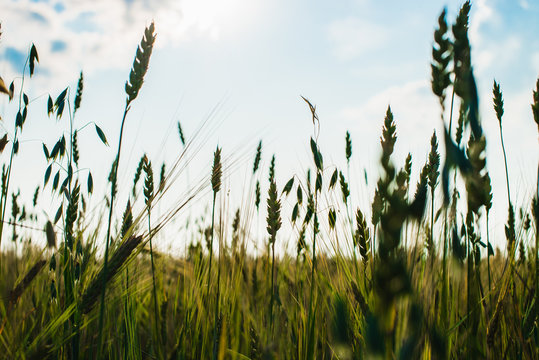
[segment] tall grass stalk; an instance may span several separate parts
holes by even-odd
[[[280,214],[281,210],[281,204],[278,195],[274,169],[270,173],[267,206],[267,231],[270,236],[269,243],[271,247],[272,253],[271,276],[271,287],[270,289],[271,293],[269,311],[270,326],[272,338],[273,339],[274,320],[273,311],[276,290],[275,287],[275,247],[276,235],[281,226],[281,218]],[[271,161],[272,167],[275,165],[275,156]]]
[[[117,178],[121,152],[125,121],[130,108],[131,103],[135,100],[142,86],[148,67],[155,39],[154,28],[153,21],[150,26],[145,29],[144,35],[138,48],[136,54],[130,74],[129,81],[126,82],[125,89],[127,95],[126,102],[121,122],[118,146],[113,164],[111,184],[110,200],[104,258],[104,274],[101,295],[99,318],[99,325],[97,347],[97,357],[102,358],[102,348],[104,319],[105,305],[106,283],[108,268],[108,255],[111,238],[111,233],[112,217],[114,209],[114,202],[116,195]]]
[[[2,193],[0,199],[1,214],[0,219],[0,246],[1,246],[3,234],[3,229],[5,221],[5,215],[10,182],[14,157],[18,153],[19,145],[19,135],[22,130],[23,125],[26,119],[27,113],[28,99],[27,95],[23,92],[25,83],[25,76],[27,65],[29,68],[29,73],[30,77],[33,75],[34,71],[35,62],[39,60],[38,54],[35,45],[32,44],[29,54],[26,58],[23,66],[21,78],[21,85],[19,93],[18,106],[18,110],[15,123],[15,128],[10,155],[6,175],[2,174]],[[10,101],[12,97],[13,87],[10,86],[9,93]]]
[[[316,326],[316,315],[314,311],[317,284],[315,280],[315,275],[317,266],[316,247],[317,234],[319,231],[318,208],[318,194],[322,191],[323,158],[316,141],[311,137],[310,144],[316,169],[316,174],[313,207],[312,211],[313,215],[313,230],[312,253],[311,280],[310,289],[309,306],[307,324],[306,359],[314,359],[315,353],[316,342],[315,338]],[[316,112],[316,107],[312,105],[310,101],[303,97],[302,98],[308,105],[311,113],[313,125],[315,130],[315,138],[317,138],[319,134],[320,125],[318,116]]]
[[[214,227],[215,223],[215,217],[216,197],[221,187],[222,168],[221,161],[221,149],[217,147],[214,154],[211,178],[211,184],[213,193],[211,227],[211,238],[209,248],[210,254],[209,254],[208,287],[208,295],[211,284],[211,268],[213,253]],[[214,319],[213,342],[213,354],[212,356],[213,360],[217,360],[218,356],[220,332],[220,296],[221,256],[224,249],[221,248],[221,237],[219,237],[219,249],[217,285],[217,289],[215,301]]]
[[[159,316],[155,273],[154,254],[152,241],[153,237],[153,232],[151,224],[151,215],[152,201],[154,197],[154,188],[153,171],[150,160],[146,159],[144,166],[145,177],[144,188],[144,192],[145,202],[148,220],[148,234],[150,249],[151,272],[152,276],[152,282],[154,313],[154,327],[155,335],[156,353],[158,357],[162,357],[161,348],[161,337],[159,337],[159,325],[160,321]]]

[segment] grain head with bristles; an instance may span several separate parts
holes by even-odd
[[[123,216],[122,221],[121,232],[121,236],[124,237],[129,231],[133,224],[133,218],[131,205],[130,200],[128,200]]]
[[[134,177],[132,192],[132,196],[135,197],[136,193],[136,186],[139,180],[142,173],[143,167],[145,163],[147,158],[145,154],[140,158]]]
[[[87,314],[90,312],[97,301],[102,291],[103,284],[111,281],[114,276],[118,273],[122,266],[129,258],[135,249],[142,241],[142,236],[132,236],[121,244],[110,258],[106,275],[103,266],[94,278],[82,296],[81,305],[82,314]]]
[[[357,225],[355,234],[354,238],[355,242],[359,247],[360,254],[362,257],[364,262],[367,262],[370,249],[370,232],[368,227],[364,215],[358,207],[356,214],[356,221]]]
[[[222,170],[221,159],[221,148],[217,147],[214,153],[211,181],[212,188],[214,195],[218,192],[219,192],[221,185]]]
[[[128,105],[136,98],[142,86],[145,75],[147,71],[155,39],[154,29],[155,30],[153,21],[150,26],[146,28],[142,39],[140,45],[137,49],[136,54],[130,74],[129,79],[125,85],[125,89],[127,96],[126,101]]]
[[[470,1],[466,1],[461,8],[453,26],[452,27],[452,31],[454,39],[453,46],[453,58],[455,78],[454,90],[457,95],[464,99],[468,97],[466,85],[471,68],[470,45],[468,35],[468,31],[469,15],[471,7]]]
[[[184,147],[186,143],[184,135],[183,130],[181,126],[181,124],[179,120],[177,123],[179,137],[181,142]]]
[[[273,155],[272,163],[273,173],[270,179],[270,186],[268,190],[267,211],[267,230],[270,237],[270,242],[274,244],[277,231],[281,228],[281,218],[280,214],[281,208],[281,203],[278,197],[278,193],[276,183],[274,177],[274,170],[275,158]]]
[[[346,144],[345,149],[345,154],[347,162],[348,164],[350,161],[350,160],[352,153],[352,145],[351,136],[349,131],[347,131],[346,134],[345,140]]]
[[[82,99],[83,89],[84,78],[83,77],[83,73],[81,70],[79,77],[77,88],[77,90],[74,102],[74,107],[73,114],[74,116],[76,112],[80,107]]]
[[[445,92],[447,88],[451,83],[450,74],[448,67],[451,57],[450,50],[451,52],[451,41],[447,38],[448,26],[446,20],[446,9],[444,9],[438,19],[438,27],[434,33],[434,39],[435,45],[432,49],[433,63],[431,63],[431,85],[433,93],[438,97],[443,110],[445,106],[444,101],[446,96]]]
[[[440,155],[438,151],[438,143],[435,131],[431,138],[431,150],[429,154],[428,169],[428,183],[433,193],[437,183],[437,181],[439,174]]]
[[[256,182],[255,191],[255,206],[258,212],[260,203],[261,197],[261,193],[260,182],[258,181]]]
[[[253,175],[258,170],[261,159],[262,141],[263,140],[260,140],[258,145],[257,148],[253,166]]]
[[[497,83],[494,79],[493,86],[493,99],[494,107],[496,114],[500,127],[501,127],[502,118],[504,111],[502,94],[499,83]]]
[[[144,170],[146,175],[144,185],[144,190],[145,202],[147,206],[149,206],[153,197],[154,186],[153,173],[151,162],[152,161],[146,160],[144,164]]]
[[[22,280],[15,288],[10,291],[9,296],[9,302],[10,306],[15,305],[24,292],[46,264],[46,260],[40,259],[30,268]]]

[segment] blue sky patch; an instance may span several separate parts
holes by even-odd
[[[48,23],[48,20],[42,15],[37,12],[31,11],[27,14],[29,14],[30,19],[46,24]]]
[[[51,42],[51,51],[54,52],[60,52],[64,51],[67,47],[67,43],[65,41],[59,40],[55,40]]]
[[[20,71],[23,67],[26,59],[26,54],[23,52],[13,47],[7,47],[5,51],[5,59],[11,64],[13,68]]]
[[[70,21],[65,24],[67,28],[75,33],[90,32],[94,32],[98,30],[95,24],[93,19],[96,13],[90,12],[83,12],[77,16],[74,20]]]
[[[55,3],[53,7],[56,12],[59,13],[63,12],[65,10],[65,6],[62,2],[58,2],[56,3]]]

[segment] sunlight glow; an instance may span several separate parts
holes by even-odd
[[[228,34],[243,30],[253,19],[253,17],[259,6],[255,2],[244,0],[229,0],[225,1],[217,0],[186,0],[182,5],[182,10],[184,14],[184,19],[187,23],[183,25],[188,27],[191,25],[195,26],[200,31],[208,34],[212,40],[218,40],[224,32]]]

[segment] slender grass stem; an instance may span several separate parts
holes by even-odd
[[[158,304],[157,295],[155,273],[155,269],[152,239],[153,238],[152,233],[150,213],[150,207],[148,207],[148,228],[149,234],[150,256],[151,263],[152,281],[153,296],[154,314],[154,330],[157,337],[156,341],[157,347],[157,354],[162,356],[161,351],[159,332],[158,330],[159,320]]]
[[[107,286],[108,260],[111,232],[112,217],[114,208],[114,202],[116,195],[117,174],[120,160],[124,127],[127,114],[129,110],[129,103],[126,102],[120,129],[119,141],[115,161],[113,167],[113,174],[111,181],[110,204],[108,218],[106,239],[105,248],[103,269],[104,273],[101,294],[99,320],[98,331],[97,354],[97,358],[101,359],[102,357],[101,353],[102,349],[105,304],[106,284]]]

